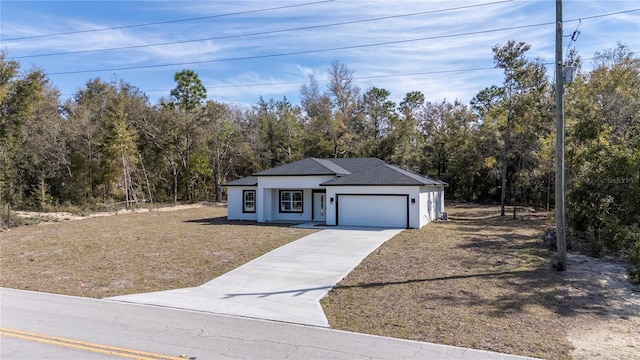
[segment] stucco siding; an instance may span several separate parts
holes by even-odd
[[[444,187],[440,186],[424,186],[420,188],[420,226],[422,227],[430,222],[439,218],[442,211],[444,211]]]
[[[257,187],[228,187],[228,214],[227,218],[230,220],[257,220],[257,212],[249,213],[243,213],[243,190],[257,190]],[[257,200],[256,207],[260,205],[260,201]]]

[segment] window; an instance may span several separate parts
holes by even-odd
[[[243,213],[255,213],[256,209],[256,191],[254,190],[243,190]]]
[[[303,212],[303,191],[299,190],[280,190],[280,212],[294,212],[298,213]]]

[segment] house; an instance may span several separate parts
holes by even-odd
[[[387,163],[377,158],[335,158],[329,159],[308,158],[255,173],[251,176],[232,181],[224,185],[228,190],[228,220],[253,220],[259,222],[318,222],[334,225],[371,226],[405,228],[420,228],[441,215],[444,210],[444,188],[447,184]]]

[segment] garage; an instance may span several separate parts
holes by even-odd
[[[371,226],[397,228],[409,228],[408,205],[408,195],[386,194],[336,194],[337,200],[336,216],[337,218],[337,225],[358,226]]]

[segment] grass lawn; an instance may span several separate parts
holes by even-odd
[[[79,220],[14,228],[0,233],[0,263],[2,267],[0,286],[13,288],[98,298],[128,294],[197,286],[233,269],[267,252],[313,232],[307,229],[296,229],[283,225],[259,225],[254,222],[226,221],[226,208],[209,206],[177,211],[158,211],[90,218]]]
[[[352,331],[538,357],[560,359],[569,358],[572,346],[565,337],[561,316],[570,315],[571,304],[564,295],[562,275],[551,269],[552,253],[540,245],[546,222],[544,216],[522,221],[499,217],[499,208],[472,206],[449,207],[448,211],[453,220],[449,222],[434,222],[421,229],[406,230],[384,244],[366,259],[321,301],[332,327]]]

